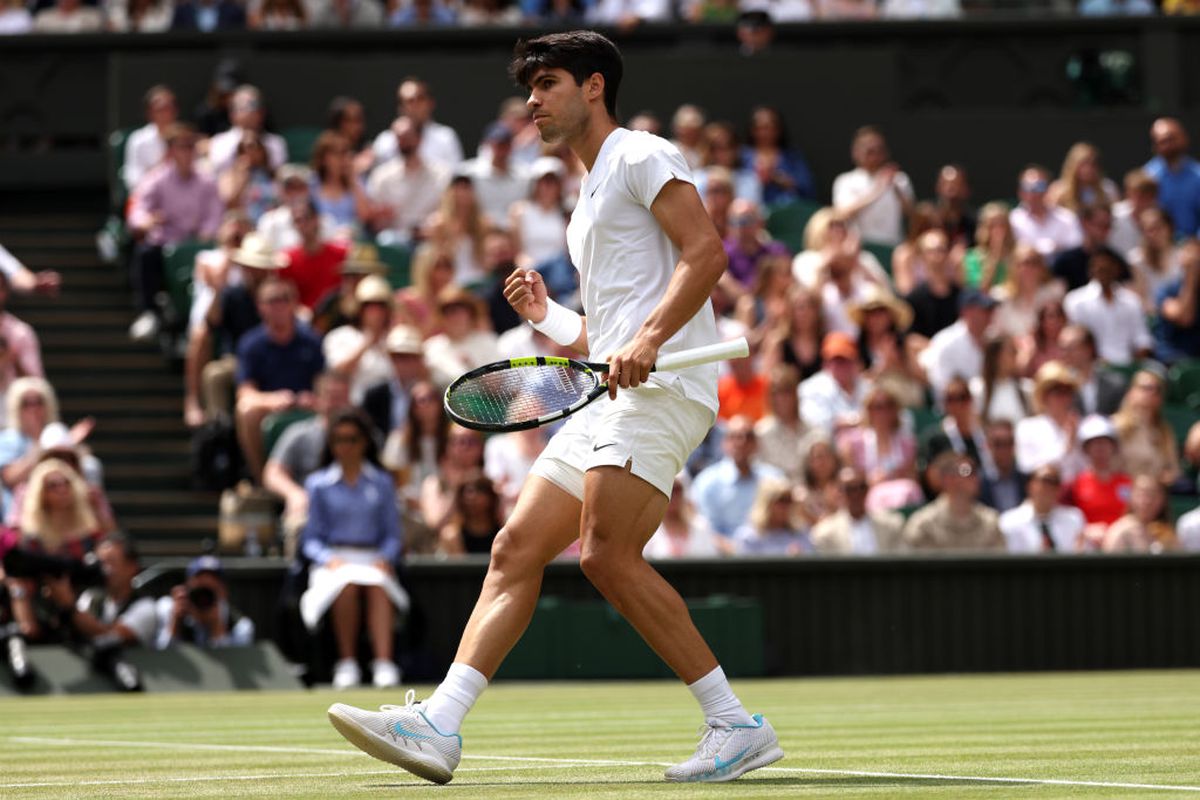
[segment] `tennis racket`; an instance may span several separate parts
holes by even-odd
[[[476,430],[494,432],[516,431],[536,427],[567,417],[608,392],[608,383],[600,378],[608,369],[608,364],[567,358],[538,356],[499,361],[474,369],[457,378],[446,390],[444,402],[447,413],[457,424]],[[736,340],[698,347],[661,356],[651,371],[671,371],[727,359],[746,357],[750,353],[745,337]]]

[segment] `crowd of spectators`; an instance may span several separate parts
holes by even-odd
[[[630,29],[642,23],[673,23],[737,24],[742,49],[753,54],[770,44],[772,23],[800,23],[818,20],[857,21],[875,19],[950,19],[1008,12],[1092,16],[1145,16],[1159,14],[1194,14],[1199,11],[1193,0],[1057,0],[1048,3],[976,2],[957,0],[678,0],[409,0],[129,0],[6,0],[0,7],[0,34],[193,31],[206,32],[250,29],[268,31],[552,25],[599,25]]]
[[[1017,204],[993,201],[974,207],[967,166],[947,163],[935,176],[935,197],[922,201],[878,128],[862,127],[849,144],[853,167],[832,181],[830,207],[816,207],[813,174],[803,154],[790,145],[778,109],[754,107],[743,131],[688,104],[675,111],[668,129],[649,111],[628,124],[673,138],[692,165],[698,189],[725,243],[730,265],[712,295],[723,337],[747,336],[753,355],[723,366],[718,425],[692,458],[652,553],[868,553],[911,549],[1084,550],[1200,548],[1192,526],[1168,514],[1194,496],[1200,433],[1170,413],[1199,398],[1173,398],[1166,371],[1199,369],[1200,172],[1182,124],[1167,117],[1152,125],[1153,159],[1128,171],[1120,187],[1104,173],[1098,149],[1083,141],[1070,148],[1058,173],[1032,163],[1015,175]],[[465,154],[457,132],[435,120],[436,102],[426,82],[408,77],[398,85],[396,121],[371,139],[360,101],[337,97],[307,166],[290,162],[284,141],[265,129],[266,101],[252,85],[230,89],[228,128],[205,135],[179,121],[172,91],[156,86],[146,96],[147,125],[129,136],[124,174],[130,193],[128,220],[137,240],[131,264],[144,310],[130,330],[138,338],[157,328],[163,245],[199,237],[216,243],[195,258],[184,415],[191,426],[227,419],[235,430],[247,477],[281,499],[286,550],[321,565],[330,532],[312,518],[312,482],[338,453],[329,425],[348,408],[362,409],[371,434],[369,464],[393,477],[406,553],[487,553],[550,429],[489,437],[450,425],[439,407],[440,390],[462,372],[499,358],[556,352],[555,346],[513,315],[497,288],[516,266],[537,268],[559,301],[578,305],[577,285],[566,248],[566,228],[584,170],[565,148],[543,147],[520,100],[504,101],[473,154]],[[1137,514],[1131,497],[1146,478],[1158,486],[1155,535],[1123,533]],[[768,231],[773,213],[798,206],[811,211],[795,252]],[[390,248],[412,253],[409,279],[398,281],[379,253]],[[266,448],[262,431],[281,418],[304,418]],[[1078,508],[1085,523],[1066,537],[1067,514],[1042,489],[1054,485],[1063,509]],[[1029,522],[1050,525],[1055,534],[1031,540]]]
[[[1183,397],[1166,376],[1200,373],[1200,172],[1183,125],[1168,117],[1152,123],[1153,159],[1130,168],[1120,185],[1106,176],[1098,149],[1084,142],[1070,148],[1058,173],[1033,163],[1014,176],[1017,201],[974,204],[967,165],[947,164],[935,175],[935,197],[922,201],[879,128],[861,127],[848,145],[853,166],[822,191],[774,107],[753,108],[744,130],[685,104],[664,123],[647,111],[629,124],[673,139],[689,161],[705,206],[724,241],[730,267],[711,295],[721,336],[748,338],[752,356],[722,366],[719,421],[676,481],[665,520],[645,551],[655,557],[864,555],[913,551],[1088,552],[1200,550],[1200,512],[1193,469],[1200,462],[1199,379]],[[197,431],[227,425],[248,481],[279,500],[281,544],[310,571],[300,611],[310,628],[329,618],[338,653],[334,682],[347,687],[363,679],[354,653],[360,632],[369,633],[376,684],[395,684],[391,630],[409,602],[395,573],[403,555],[487,553],[552,428],[488,437],[448,422],[440,393],[457,374],[499,358],[558,353],[556,346],[513,315],[498,288],[516,266],[539,269],[556,300],[579,308],[578,289],[565,235],[584,169],[566,148],[543,146],[520,99],[503,102],[474,153],[465,153],[457,132],[438,121],[429,84],[407,77],[398,86],[396,120],[372,139],[360,101],[337,97],[307,164],[296,163],[284,140],[267,129],[267,99],[253,85],[236,85],[194,125],[181,121],[174,92],[158,85],[145,94],[147,123],[127,139],[122,177],[129,191],[130,269],[140,308],[129,335],[152,339],[163,325],[164,251],[198,239],[186,328],[184,420]],[[0,377],[8,393],[0,449],[3,514],[15,536],[9,549],[68,558],[92,551],[117,525],[103,492],[101,465],[85,447],[92,420],[63,424],[38,356],[36,333],[2,309],[9,290],[55,292],[57,275],[32,273],[0,249]],[[221,642],[246,628],[230,618],[204,632],[194,592],[220,570],[199,570],[142,618],[84,630],[164,644],[184,636]],[[8,572],[16,624],[36,630],[36,616],[20,602],[42,589],[64,610],[83,606],[58,579]],[[773,238],[773,219],[799,207],[810,211],[801,236]],[[384,253],[404,252],[409,270],[399,278]]]

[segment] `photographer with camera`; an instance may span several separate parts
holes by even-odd
[[[229,604],[222,563],[216,556],[206,555],[192,560],[186,569],[186,582],[173,588],[170,595],[158,600],[158,615],[163,623],[158,635],[158,648],[164,649],[175,643],[182,642],[209,648],[245,646],[254,643],[255,627],[253,621],[241,614]]]
[[[113,679],[121,690],[136,691],[141,689],[140,677],[136,668],[123,659],[123,648],[130,646],[152,646],[157,628],[157,618],[154,600],[135,587],[135,578],[141,570],[139,556],[132,541],[122,535],[115,534],[102,539],[96,550],[104,585],[87,588],[77,598],[69,575],[44,578],[49,596],[75,639],[84,642],[95,669]]]

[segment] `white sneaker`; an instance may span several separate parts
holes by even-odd
[[[401,677],[401,673],[397,665],[392,661],[388,660],[376,659],[372,664],[372,675],[373,685],[377,688],[392,688],[400,684]]]
[[[431,724],[423,712],[424,705],[415,701],[415,693],[410,689],[405,696],[406,706],[383,705],[378,712],[364,710],[340,703],[332,705],[327,712],[331,723],[349,742],[373,757],[400,767],[422,778],[440,784],[449,782],[461,758],[462,739],[458,734],[444,734]]]
[[[141,313],[130,326],[128,334],[131,340],[138,342],[147,342],[153,340],[158,334],[160,327],[160,322],[156,314],[148,310]]]
[[[665,774],[666,780],[674,782],[710,782],[731,781],[751,770],[779,761],[784,755],[774,730],[760,713],[753,716],[755,725],[736,725],[725,727],[703,726],[701,740],[694,755],[688,760],[668,769]]]
[[[333,673],[332,686],[336,689],[346,689],[357,686],[361,683],[361,671],[356,659],[342,659],[335,664]]]

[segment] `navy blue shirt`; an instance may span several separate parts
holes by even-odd
[[[324,368],[325,362],[319,337],[306,325],[297,323],[294,335],[287,344],[280,344],[270,339],[264,325],[259,325],[243,335],[237,346],[237,364],[236,381],[239,386],[248,381],[252,382],[258,390],[266,392],[288,389],[294,392],[311,391],[316,377]]]
[[[1165,300],[1178,297],[1183,287],[1183,278],[1178,278],[1160,287],[1155,300],[1155,306],[1160,315],[1154,320],[1153,331],[1155,339],[1154,355],[1157,359],[1169,365],[1180,360],[1200,356],[1200,314],[1190,327],[1180,327],[1164,319],[1160,314]]]

